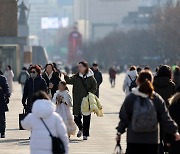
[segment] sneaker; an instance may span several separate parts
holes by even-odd
[[[5,133],[1,133],[1,138],[5,138]]]
[[[82,135],[83,133],[80,129],[77,134],[77,136],[79,139]]]
[[[88,140],[88,137],[87,136],[83,136],[83,140]]]

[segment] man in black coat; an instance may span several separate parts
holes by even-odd
[[[98,88],[96,94],[97,97],[99,97],[99,88],[102,82],[103,82],[102,73],[100,71],[97,63],[93,63],[93,67],[91,68],[94,73],[94,76],[97,82]]]
[[[9,103],[10,93],[9,87],[6,79],[4,76],[0,75],[0,136],[1,134],[0,138],[5,138],[5,134],[6,122],[5,112],[9,111],[8,110],[8,108],[7,104]]]

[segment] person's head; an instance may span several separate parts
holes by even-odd
[[[9,65],[7,65],[7,70],[12,70],[11,66]]]
[[[93,63],[93,70],[96,70],[94,71],[98,70],[98,64],[97,63]]]
[[[37,77],[41,74],[41,70],[38,65],[35,65],[31,67],[30,70],[30,75],[32,79],[33,77],[33,79]]]
[[[150,67],[149,66],[145,66],[144,69],[145,70],[150,70]]]
[[[78,68],[78,72],[84,75],[86,75],[89,71],[89,67],[87,62],[85,61],[81,61],[80,63],[79,61]]]
[[[53,71],[54,73],[54,65],[52,64],[46,64],[45,69],[46,73],[51,74]]]
[[[39,100],[45,99],[46,100],[50,100],[50,99],[47,94],[48,93],[46,93],[43,91],[39,91],[35,93],[32,98],[32,102],[36,102],[34,101]]]
[[[27,68],[25,67],[22,68],[23,71],[27,71]]]
[[[177,65],[174,72],[176,73],[180,73],[180,67],[178,66]]]
[[[58,89],[61,91],[68,90],[69,90],[65,81],[60,81]]]
[[[137,84],[139,87],[139,91],[143,93],[148,95],[150,98],[151,96],[152,98],[154,89],[153,84],[153,76],[151,71],[145,70],[143,71],[141,71],[137,80]]]
[[[142,70],[142,68],[141,67],[137,67],[137,69],[138,75]]]
[[[170,79],[172,79],[172,72],[171,68],[167,65],[162,65],[159,69],[157,73],[157,77],[166,77]]]
[[[130,66],[129,71],[135,71],[137,69],[136,66]]]

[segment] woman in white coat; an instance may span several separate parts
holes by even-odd
[[[13,82],[14,74],[10,65],[8,65],[4,75],[7,79],[8,85],[9,85],[10,93],[14,92],[13,91]]]
[[[130,94],[131,93],[130,89],[131,87],[131,83],[135,81],[136,81],[137,77],[138,79],[138,74],[135,66],[131,66],[127,72],[123,85],[123,91],[125,92],[126,96]]]
[[[42,118],[53,135],[60,138],[64,144],[66,152],[65,154],[68,154],[69,142],[67,131],[66,127],[62,119],[55,111],[55,106],[49,99],[48,101],[48,96],[43,92],[39,92],[34,96],[33,100],[34,103],[32,109],[32,113],[28,114],[28,115],[21,123],[24,129],[30,130],[31,131],[31,135],[30,144],[31,154],[53,154],[52,151],[52,141],[50,135],[40,118]]]

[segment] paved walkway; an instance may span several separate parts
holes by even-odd
[[[118,75],[117,81],[116,88],[111,89],[109,82],[108,75],[104,74],[104,81],[101,87],[101,92],[100,96],[101,102],[104,108],[104,118],[99,118],[94,115],[92,117],[91,132],[91,136],[88,141],[82,141],[82,139],[77,139],[76,137],[72,137],[70,144],[70,154],[112,154],[115,146],[115,135],[116,133],[115,128],[118,122],[118,114],[119,110],[124,98],[124,95],[122,91],[122,82],[124,78],[124,75]],[[29,143],[28,138],[30,133],[27,131],[18,131],[18,115],[22,112],[21,99],[21,90],[19,85],[16,82],[14,85],[14,92],[11,98],[11,101],[9,106],[10,110],[7,114],[7,132],[6,139],[0,139],[0,154],[29,154]],[[125,136],[123,136],[122,143],[123,149],[125,149]]]

